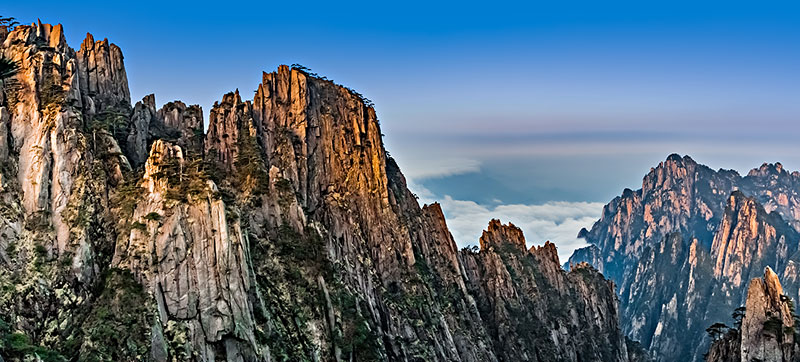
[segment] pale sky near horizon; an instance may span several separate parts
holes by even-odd
[[[0,15],[17,17],[23,24],[40,20],[64,25],[69,43],[76,49],[87,31],[118,44],[123,50],[133,101],[153,92],[159,105],[177,99],[202,105],[206,116],[212,103],[237,87],[245,97],[256,87],[262,70],[271,71],[281,64],[300,63],[325,76],[359,91],[375,102],[387,147],[424,201],[441,201],[454,235],[461,246],[474,243],[492,216],[522,226],[530,245],[555,240],[562,260],[582,243],[574,235],[599,217],[603,205],[626,188],[639,189],[642,176],[672,153],[687,154],[712,168],[733,168],[743,174],[764,162],[782,162],[788,170],[800,169],[800,5],[791,2],[697,1],[647,2],[630,1],[498,2],[420,2],[386,3],[364,2],[141,2],[132,3],[42,1],[0,4]]]

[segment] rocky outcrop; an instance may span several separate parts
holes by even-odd
[[[126,154],[133,165],[140,165],[144,163],[148,156],[149,147],[149,142],[152,138],[150,135],[150,124],[158,121],[156,110],[155,95],[151,94],[146,96],[140,101],[135,104],[130,118],[129,129],[126,139]]]
[[[506,360],[545,361],[571,360],[588,361],[629,361],[624,337],[617,327],[617,304],[612,284],[606,281],[599,273],[586,263],[575,265],[569,273],[561,269],[555,246],[548,242],[544,246],[527,249],[520,229],[511,224],[503,225],[497,220],[492,220],[481,238],[481,250],[477,253],[469,250],[461,251],[472,293],[476,298],[481,315],[490,327],[489,332],[494,342],[496,352]]]
[[[132,223],[121,227],[130,229],[129,235],[118,241],[112,267],[130,270],[139,283],[149,288],[158,306],[158,324],[154,328],[168,328],[170,322],[179,323],[186,331],[194,353],[200,360],[214,360],[218,350],[225,350],[225,360],[253,360],[258,351],[255,338],[252,304],[248,301],[251,288],[246,256],[246,242],[238,220],[231,220],[224,201],[213,195],[219,191],[213,181],[189,180],[198,177],[187,162],[180,147],[157,139],[153,144],[142,181],[144,192],[127,222]],[[153,350],[168,350],[167,344],[153,344]],[[183,182],[194,184],[184,190],[181,186]]]
[[[180,101],[174,101],[166,104],[158,111],[158,118],[162,120],[165,127],[176,131],[179,133],[174,141],[179,146],[188,153],[195,155],[202,155],[204,148],[204,143],[205,133],[203,127],[203,117],[202,108],[198,105],[186,105]]]
[[[254,124],[252,118],[253,111],[250,102],[243,103],[237,89],[236,93],[229,93],[224,96],[221,102],[215,103],[210,112],[210,120],[208,133],[206,137],[205,148],[206,153],[211,154],[216,157],[222,168],[228,171],[235,171],[235,161],[239,159],[239,149],[241,140],[238,133],[243,130],[249,131]]]
[[[186,153],[191,153],[193,157],[202,156],[204,137],[203,129],[202,110],[198,105],[186,106],[182,101],[175,101],[166,104],[156,112],[156,103],[154,93],[146,96],[134,106],[127,125],[126,134],[118,139],[125,145],[126,155],[134,166],[142,166],[147,158],[152,144],[155,140],[162,139],[171,141],[180,146]]]
[[[75,56],[79,75],[79,84],[82,94],[89,97],[83,97],[83,108],[90,114],[96,114],[111,110],[130,106],[130,95],[122,52],[120,48],[106,39],[99,41],[95,41],[92,35],[88,33]],[[59,43],[66,47],[62,34]]]
[[[729,361],[734,362],[743,361],[788,362],[797,360],[796,356],[800,353],[800,346],[796,340],[795,324],[798,317],[794,314],[794,306],[789,297],[783,294],[783,290],[777,275],[768,266],[764,272],[763,278],[755,278],[750,283],[745,302],[743,314],[735,327],[722,327],[728,329],[724,335],[716,337],[706,357],[706,361],[713,362]],[[719,327],[714,326],[708,330]]]
[[[719,278],[725,280],[724,291],[733,295],[729,290],[738,291],[744,280],[749,280],[757,276],[764,267],[771,266],[779,270],[784,269],[792,256],[796,253],[800,239],[800,234],[786,224],[777,213],[767,213],[763,207],[753,198],[746,197],[743,193],[736,191],[729,197],[729,202],[712,244],[712,256],[715,260],[714,275]]]
[[[64,340],[74,337],[84,317],[81,312],[92,299],[111,258],[115,236],[110,215],[109,189],[121,181],[129,166],[104,120],[111,110],[123,110],[127,115],[129,105],[127,80],[124,75],[122,55],[116,47],[104,42],[97,45],[88,35],[85,49],[75,53],[66,43],[61,25],[38,24],[19,26],[1,38],[0,55],[16,62],[20,69],[14,78],[4,80],[3,88],[4,98],[0,108],[0,131],[3,135],[0,199],[0,233],[2,241],[0,276],[2,319],[16,328],[41,340]]]
[[[742,360],[747,361],[758,359],[764,361],[792,361],[796,348],[794,341],[794,316],[787,298],[784,294],[777,275],[767,266],[763,279],[753,279],[748,290],[745,306],[746,310],[742,322],[740,335],[741,339],[740,343],[742,356]]]
[[[527,250],[522,232],[519,228],[510,223],[506,226],[502,225],[500,220],[494,219],[489,222],[488,229],[483,232],[479,240],[480,249],[483,250],[494,247],[498,247],[511,246],[523,251]]]
[[[587,264],[575,265],[569,274],[561,269],[554,244],[528,250],[520,229],[494,220],[480,240],[483,249],[458,251],[439,204],[419,206],[395,162],[386,154],[374,108],[362,95],[297,67],[280,66],[276,72],[264,73],[253,100],[242,100],[237,91],[225,95],[210,111],[208,132],[204,134],[201,108],[174,101],[157,110],[154,95],[146,96],[131,109],[122,55],[115,45],[88,37],[77,53],[67,46],[60,26],[33,24],[3,34],[1,54],[20,62],[22,69],[0,103],[0,233],[0,310],[10,311],[0,316],[0,355],[11,360],[34,359],[45,353],[54,360],[407,361],[640,361],[641,354],[621,333],[613,285]],[[16,348],[5,347],[12,337]]]

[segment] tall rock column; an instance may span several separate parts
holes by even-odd
[[[737,310],[734,314],[739,314],[741,323],[733,328],[718,329],[719,323],[708,329],[722,334],[715,335],[706,357],[706,362],[747,362],[751,361],[774,362],[795,362],[800,355],[800,346],[795,338],[796,318],[791,300],[783,294],[783,290],[777,275],[768,266],[764,271],[764,278],[754,278],[750,282],[744,307]]]
[[[764,361],[792,361],[796,348],[794,341],[794,321],[787,297],[783,296],[783,289],[776,274],[768,266],[765,270],[763,279],[757,278],[752,280],[748,289],[745,314],[741,327],[741,361],[748,361],[757,360]]]
[[[128,134],[125,144],[126,154],[132,165],[137,166],[142,165],[148,157],[150,134],[150,128],[152,123],[158,122],[156,110],[155,98],[154,93],[146,96],[134,106],[128,127]]]
[[[130,108],[130,92],[128,87],[127,76],[124,65],[123,56],[120,48],[106,39],[99,41],[95,41],[93,36],[88,33],[76,55],[77,65],[80,76],[80,91],[83,96],[83,106],[87,113],[93,114],[116,108],[123,104]]]

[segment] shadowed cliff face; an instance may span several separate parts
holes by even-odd
[[[90,34],[77,53],[66,45],[61,27],[35,23],[2,35],[1,54],[20,63],[20,74],[4,82],[0,110],[0,304],[0,355],[7,360],[25,360],[35,354],[57,360],[374,361],[637,361],[645,356],[621,334],[613,285],[585,263],[568,273],[560,268],[554,244],[528,250],[520,229],[493,220],[481,240],[481,251],[458,251],[438,204],[419,206],[395,162],[386,155],[375,111],[360,94],[298,68],[280,66],[276,72],[265,73],[253,100],[243,100],[237,91],[224,95],[209,112],[208,132],[204,134],[202,109],[175,100],[158,109],[153,94],[131,106],[121,50],[106,40],[95,43]]]
[[[781,164],[770,165],[766,164],[742,177],[732,171],[714,171],[687,158],[671,155],[644,177],[642,189],[635,191],[627,190],[605,207],[602,217],[589,231],[583,230],[580,235],[594,245],[578,251],[570,259],[570,263],[586,261],[595,265],[619,285],[623,328],[630,337],[640,341],[660,360],[700,360],[706,349],[705,328],[716,322],[729,322],[727,311],[740,305],[746,298],[746,281],[759,275],[764,267],[771,266],[789,282],[786,293],[797,299],[796,269],[800,236],[795,228],[797,207],[794,200],[797,173],[791,174],[783,170]]]

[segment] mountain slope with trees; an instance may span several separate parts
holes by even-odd
[[[528,250],[519,228],[491,221],[478,251],[457,249],[438,204],[419,206],[397,165],[384,149],[379,123],[371,102],[356,92],[311,73],[301,66],[279,66],[276,72],[264,72],[253,99],[243,99],[237,91],[226,94],[210,109],[206,129],[202,108],[176,101],[157,108],[153,94],[132,105],[121,48],[88,35],[76,52],[66,44],[62,26],[38,23],[0,28],[0,56],[15,63],[16,71],[3,81],[0,105],[0,356],[7,361],[187,360],[272,361],[636,361],[644,356],[621,332],[613,286],[588,264],[562,271],[553,245]]]

